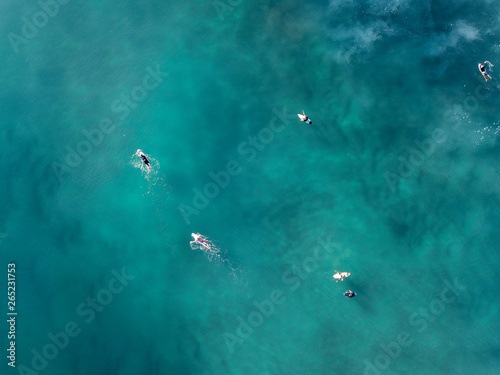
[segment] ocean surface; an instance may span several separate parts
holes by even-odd
[[[500,374],[500,272],[500,174],[498,169],[500,125],[500,3],[493,1],[269,1],[263,0],[169,1],[5,1],[0,6],[2,82],[0,90],[1,195],[0,248],[3,359],[0,373],[29,375],[246,374],[388,374]],[[15,361],[9,360],[7,274],[8,264],[15,263]],[[202,233],[211,249],[192,243],[191,233]],[[492,79],[485,82],[476,66],[485,60]],[[332,277],[336,270],[351,272],[351,277],[337,284]],[[148,169],[135,154],[138,148],[150,157],[152,168]],[[314,124],[301,123],[296,115],[304,110]],[[358,293],[352,300],[343,296],[347,289]]]

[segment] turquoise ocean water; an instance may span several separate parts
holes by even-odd
[[[499,311],[499,171],[500,37],[498,2],[488,1],[229,1],[69,1],[42,6],[35,1],[1,3],[2,44],[1,129],[2,167],[0,237],[0,266],[4,270],[1,303],[7,321],[7,264],[16,264],[16,369],[3,356],[1,374],[423,374],[500,374]],[[190,248],[191,233],[202,233],[212,245],[212,251]],[[148,173],[134,154],[139,147],[150,156],[154,169]],[[485,83],[476,66],[487,59],[492,80]],[[352,272],[352,276],[339,284],[331,278],[335,270]],[[8,323],[4,322],[0,342],[9,349]],[[302,124],[296,115],[304,110],[314,124]],[[358,294],[353,300],[342,296],[350,288]]]

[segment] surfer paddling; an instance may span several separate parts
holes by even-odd
[[[356,296],[356,293],[350,290],[347,291],[343,294],[348,298],[352,298]]]
[[[485,61],[485,62],[481,64],[480,62],[478,65],[479,71],[480,71],[482,75],[485,80],[486,81],[487,81],[489,77],[489,79],[493,79],[492,78],[486,71],[486,64],[488,64],[491,68],[492,64],[488,62],[490,61]]]
[[[309,117],[305,115],[304,111],[302,111],[302,114],[298,114],[299,119],[302,121],[307,123],[308,124],[312,124],[312,121],[308,118]]]
[[[342,272],[334,271],[336,272],[333,276],[333,278],[337,281],[335,282],[342,281],[346,278],[352,275],[348,272]]]
[[[191,241],[191,245],[193,243],[197,243],[209,250],[211,250],[211,246],[210,245],[206,240],[202,238],[200,234],[192,233],[191,234],[192,238],[193,236],[194,241]]]
[[[140,148],[136,152],[137,156],[139,156],[147,167],[150,168],[151,168],[151,166],[150,162],[147,157]]]

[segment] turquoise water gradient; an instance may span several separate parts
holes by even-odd
[[[301,374],[498,374],[500,366],[499,308],[500,176],[498,171],[500,32],[498,24],[499,3],[488,1],[360,1],[235,1],[221,0],[227,12],[219,14],[212,1],[81,2],[70,0],[32,37],[13,47],[11,32],[23,37],[23,17],[30,21],[41,8],[37,1],[1,3],[2,58],[1,117],[2,182],[0,232],[0,268],[16,263],[16,369],[1,363],[1,374]],[[196,192],[213,188],[211,174],[225,171],[229,162],[240,167],[206,202],[193,202]],[[49,335],[64,331],[70,321],[79,331],[53,356]],[[215,253],[189,247],[192,232],[206,235]],[[86,147],[84,132],[96,130],[104,120],[107,132]],[[134,154],[140,148],[150,156],[154,169],[148,173]],[[481,78],[476,64],[487,60],[493,62],[488,83]],[[352,272],[352,276],[339,284],[331,278],[335,270]],[[33,370],[33,359],[37,352],[52,357]],[[314,125],[302,124],[296,115],[304,109]],[[353,300],[342,296],[350,288],[358,294]],[[8,348],[6,322],[0,342]],[[116,273],[130,275],[124,284],[117,281]],[[155,81],[150,70],[163,72]],[[1,299],[6,313],[6,292]],[[98,308],[88,307],[97,298]]]

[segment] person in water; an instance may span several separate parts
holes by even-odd
[[[486,82],[487,80],[487,76],[489,79],[493,79],[492,78],[486,71],[486,62],[487,64],[486,60],[484,63],[480,64],[479,65],[479,69],[482,75],[485,80]]]
[[[304,110],[302,111],[303,117],[302,119],[301,117],[301,121],[303,121],[307,123],[308,124],[312,124],[312,121],[307,117],[309,116],[305,115]]]
[[[352,298],[357,295],[355,294],[357,293],[352,292],[354,291],[349,290],[345,292],[344,295],[348,298]]]
[[[207,241],[203,239],[200,236],[197,241],[202,245],[207,248],[211,248],[210,247]]]
[[[143,154],[140,155],[140,156],[143,161],[147,167],[151,168],[150,162],[149,161],[145,155]]]
[[[148,168],[151,168],[151,166],[150,162],[147,157],[143,152],[141,149],[138,149],[136,153],[141,159]]]
[[[348,272],[342,272],[334,271],[337,273],[332,277],[337,281],[335,282],[342,281],[346,278],[352,275]]]
[[[196,242],[200,244],[206,248],[210,250],[211,250],[211,246],[210,245],[206,240],[202,238],[200,234],[196,234],[192,233],[192,236],[194,239],[195,240],[191,242]]]

